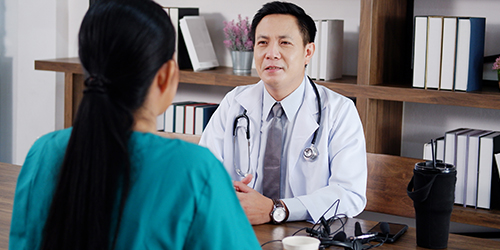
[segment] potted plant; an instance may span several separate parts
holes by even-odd
[[[253,58],[253,42],[250,36],[250,23],[248,17],[242,19],[240,14],[238,16],[238,21],[233,20],[230,22],[224,21],[224,33],[226,40],[223,41],[225,45],[231,52],[232,59],[233,65],[233,72],[236,74],[249,74],[251,71],[252,62]]]
[[[499,89],[500,87],[500,57],[498,57],[494,63],[492,69],[497,71],[498,79]]]

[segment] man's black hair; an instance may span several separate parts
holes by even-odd
[[[301,33],[304,45],[314,41],[316,33],[316,27],[313,19],[308,15],[305,12],[302,8],[292,3],[286,2],[275,1],[264,4],[262,8],[256,13],[252,21],[251,30],[251,37],[255,42],[255,35],[256,27],[265,16],[273,14],[280,14],[291,15],[295,17]]]

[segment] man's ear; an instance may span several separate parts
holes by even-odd
[[[309,64],[312,57],[315,51],[315,46],[314,42],[309,42],[305,47],[305,64],[307,65]]]

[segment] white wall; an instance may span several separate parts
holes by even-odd
[[[14,138],[13,149],[14,163],[20,163],[24,158],[28,149],[37,137],[49,131],[54,130],[55,124],[54,119],[46,119],[55,116],[55,78],[54,74],[48,74],[38,71],[34,71],[34,59],[50,58],[55,56],[56,46],[56,0],[40,1],[29,1],[23,0],[18,2],[17,26],[18,30],[17,39],[17,58],[14,72],[15,78],[13,92],[14,113],[13,120],[13,134]]]
[[[67,21],[76,20],[72,23],[80,22],[84,12],[88,7],[88,1],[68,0],[0,0],[0,106],[0,161],[18,164],[22,164],[30,147],[38,137],[53,130],[62,128],[63,124],[62,114],[63,108],[63,77],[61,73],[34,70],[34,61],[38,59],[50,59],[60,57],[77,56],[69,53],[70,35],[76,32],[69,32],[75,28]],[[68,7],[72,7],[75,9],[70,11]]]
[[[13,138],[12,134],[13,120],[13,98],[14,62],[17,52],[15,44],[17,44],[17,0],[0,0],[0,161],[7,162],[12,162],[12,146]]]
[[[6,31],[1,44],[5,52],[2,56],[2,97],[0,103],[2,107],[0,135],[2,137],[1,144],[1,160],[6,162],[21,163],[33,141],[40,135],[54,129],[54,118],[54,103],[55,99],[54,88],[54,75],[48,75],[38,72],[34,72],[34,60],[38,58],[50,58],[55,56],[55,31],[56,17],[55,0],[39,1],[26,1],[6,0],[1,2],[4,7],[4,13],[1,17],[4,21],[2,29]]]
[[[34,70],[34,60],[77,56],[77,34],[81,20],[88,7],[88,0],[0,0],[0,161],[22,164],[29,148],[37,137],[53,130],[62,128],[63,80],[61,73],[38,71]],[[442,135],[446,130],[463,126],[500,130],[499,124],[500,111],[432,105],[405,103],[402,151],[404,156],[421,157],[421,145],[425,140]],[[252,18],[256,11],[267,1],[217,0],[157,0],[164,6],[199,7],[201,14],[205,17],[220,65],[231,66],[229,51],[222,45],[223,36],[223,21],[236,19],[238,14]],[[345,31],[343,70],[344,75],[357,75],[357,67],[360,2],[349,0],[296,0],[292,1],[301,6],[315,19],[324,19],[329,18],[344,19]],[[500,37],[500,16],[496,15],[500,7],[500,1],[490,0],[416,0],[415,13],[421,15],[433,14],[454,15],[487,16],[486,55],[500,53],[500,48],[496,47]],[[180,88],[176,100],[194,99],[204,101],[219,101],[230,88],[184,84]]]

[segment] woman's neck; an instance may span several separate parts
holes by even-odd
[[[133,129],[134,131],[147,132],[153,133],[157,132],[157,118],[152,111],[144,108],[140,108],[142,109],[137,110],[134,115],[134,124]]]

